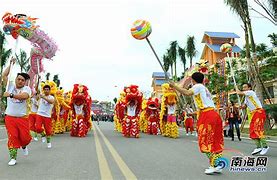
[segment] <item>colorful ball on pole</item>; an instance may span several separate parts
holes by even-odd
[[[228,53],[232,52],[232,45],[229,44],[229,43],[225,43],[221,45],[220,50],[220,51],[224,53]]]
[[[137,20],[133,23],[133,27],[131,28],[131,32],[132,36],[136,39],[141,40],[146,38],[151,34],[152,30],[151,26],[149,22],[144,20]]]

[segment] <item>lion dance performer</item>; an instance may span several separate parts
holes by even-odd
[[[248,83],[244,83],[246,84],[243,84],[243,91],[241,91],[237,89],[237,94],[245,96],[245,100],[243,108],[249,108],[250,112],[250,115],[251,119],[249,131],[250,135],[250,138],[254,140],[256,144],[257,147],[255,148],[251,154],[254,155],[260,153],[260,155],[264,155],[268,152],[269,148],[269,147],[266,142],[266,140],[264,134],[264,124],[266,119],[266,115],[265,111],[262,107],[262,105],[256,94],[252,89],[252,85]]]
[[[123,91],[120,93],[120,97],[117,102],[115,107],[114,120],[115,130],[121,133],[122,133],[122,122],[124,118],[125,114],[124,115],[125,107],[125,95],[126,95],[124,91]]]
[[[165,136],[173,138],[177,138],[179,136],[178,127],[178,126],[176,122],[176,112],[175,114],[176,109],[177,99],[177,95],[169,85],[169,84],[166,83],[162,85],[162,89],[163,93],[161,106],[160,121],[160,125],[161,133],[164,137]]]
[[[156,135],[158,134],[159,122],[159,109],[158,111],[159,106],[159,102],[158,98],[149,98],[147,102],[146,112],[147,122],[147,133],[150,134]]]
[[[147,123],[148,125],[146,112],[147,106],[147,102],[149,102],[145,99],[143,99],[142,104],[142,110],[139,117],[139,121],[140,131],[146,133],[147,131]]]
[[[188,90],[183,87],[188,85],[188,82],[191,82],[189,78],[186,79],[189,81],[184,81],[179,87],[177,84],[170,82],[171,86],[181,93],[187,96],[193,96],[194,100],[196,106],[199,111],[199,118],[197,124],[198,135],[198,139],[199,147],[201,152],[206,154],[209,159],[210,163],[210,167],[204,171],[207,174],[219,173],[222,171],[221,160],[222,153],[224,145],[223,140],[223,134],[222,121],[220,116],[215,110],[215,106],[213,102],[211,94],[207,88],[203,84],[204,80],[204,76],[201,72],[196,72],[191,75],[193,85],[191,89]]]
[[[60,107],[59,122],[60,122],[59,127],[59,131],[57,132],[62,133],[66,131],[66,123],[68,116],[68,112],[71,107],[69,106],[70,102],[66,102],[64,96],[64,90],[61,89],[56,92],[57,98],[58,103],[59,101]]]
[[[88,88],[84,85],[79,84],[75,84],[72,93],[71,105],[73,112],[73,119],[71,131],[71,136],[81,137],[85,137],[90,129],[92,128],[91,115],[91,106],[92,102],[91,98],[88,93]]]
[[[138,90],[138,86],[134,85],[132,85],[124,89],[124,91],[126,94],[125,100],[126,106],[126,116],[123,121],[122,128],[122,132],[123,136],[128,137],[134,137],[139,138],[139,131],[138,116],[141,110],[142,100],[142,93]]]

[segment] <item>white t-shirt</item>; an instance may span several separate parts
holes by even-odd
[[[253,90],[250,90],[242,92],[245,94],[245,100],[244,102],[250,110],[251,111],[256,110],[254,109],[262,108],[262,107],[261,103],[256,94]]]
[[[176,105],[167,105],[168,111],[168,115],[171,115],[175,114]]]
[[[137,106],[136,105],[132,106],[128,105],[127,108],[127,116],[135,116],[136,114],[136,108]]]
[[[49,118],[51,117],[52,109],[54,105],[55,104],[52,104],[48,103],[45,99],[41,98],[39,100],[39,105],[38,109],[37,114],[44,117],[49,117]],[[50,100],[54,100],[54,97],[51,95],[47,95],[49,96],[45,96]]]
[[[31,111],[32,113],[36,113],[38,109],[38,101],[36,97],[32,97],[31,100]]]
[[[76,115],[84,115],[83,111],[83,107],[84,105],[83,104],[79,106],[74,104],[74,107]]]
[[[11,116],[20,117],[26,116],[28,112],[27,111],[27,100],[20,100],[13,98],[8,97],[7,100],[7,107],[5,113],[6,114]],[[29,98],[31,95],[31,89],[27,86],[25,86],[21,88],[17,89],[14,84],[10,83],[9,87],[7,92],[12,93],[15,95],[18,94],[25,92],[29,94]]]
[[[213,102],[211,93],[209,91],[203,84],[195,84],[190,90],[194,91],[193,92],[193,96],[194,102],[197,108],[198,109],[202,110],[203,109],[211,107],[211,108],[215,108],[214,102]]]
[[[186,108],[187,117],[192,117],[193,109],[191,108]]]

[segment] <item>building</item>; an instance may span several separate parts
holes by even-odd
[[[161,89],[162,84],[166,83],[165,73],[163,72],[153,72],[152,77],[152,85],[151,85],[153,89],[151,97],[156,97],[160,99],[162,96],[162,87]],[[170,75],[171,74],[167,73],[167,76],[170,77]]]
[[[202,52],[201,59],[204,59],[209,61],[209,65],[213,65],[220,61],[222,59],[226,57],[227,55],[226,53],[222,53],[220,50],[221,45],[225,43],[228,43],[232,45],[233,46],[232,51],[232,56],[235,57],[239,57],[239,54],[241,50],[242,49],[235,44],[235,39],[240,37],[237,34],[228,32],[211,32],[205,31],[202,39],[202,43],[206,43]]]

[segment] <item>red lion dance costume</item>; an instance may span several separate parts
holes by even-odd
[[[125,98],[126,108],[126,116],[123,120],[122,128],[122,132],[123,136],[128,137],[134,137],[139,138],[139,123],[138,125],[139,114],[141,110],[142,100],[142,93],[138,90],[138,86],[134,85],[131,85],[131,86],[124,89],[124,91],[126,94]]]
[[[88,89],[85,85],[75,84],[73,89],[71,101],[71,105],[73,113],[72,112],[73,119],[71,131],[71,136],[84,137],[85,137],[92,126],[91,118],[91,109],[90,111],[92,101],[90,96],[88,94]]]
[[[147,133],[150,134],[156,135],[158,134],[159,122],[159,109],[158,111],[159,106],[159,102],[158,98],[149,98],[147,102],[146,112],[147,124]]]

